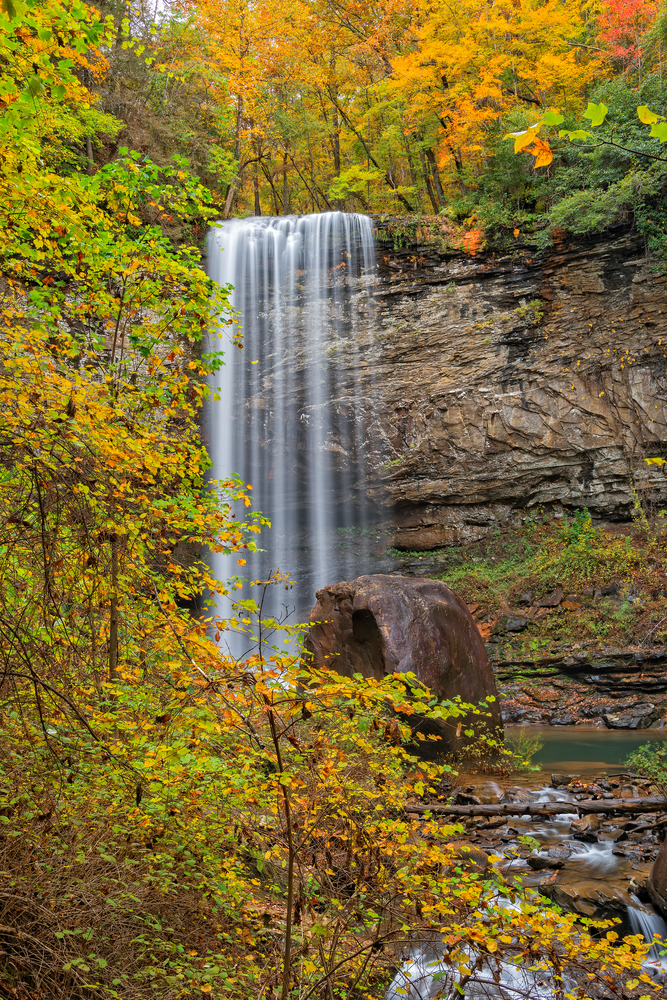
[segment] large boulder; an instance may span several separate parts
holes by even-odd
[[[667,918],[667,838],[662,845],[650,873],[647,884],[648,892],[651,900],[658,910]]]
[[[464,721],[479,729],[481,724],[492,730],[503,730],[492,668],[479,632],[465,603],[444,583],[429,579],[377,574],[331,585],[317,591],[317,602],[310,616],[311,627],[306,644],[312,655],[314,668],[331,668],[348,677],[356,673],[380,679],[387,674],[413,672],[441,700],[460,696],[462,701],[476,705],[490,695],[496,698],[483,717],[473,717]],[[440,749],[459,750],[465,741],[457,718],[435,726],[423,723],[415,727],[441,736]]]

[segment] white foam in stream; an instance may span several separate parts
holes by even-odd
[[[466,1000],[543,1000],[550,1000],[554,994],[553,985],[544,973],[534,973],[523,967],[490,958],[468,981],[444,963],[435,943],[411,947],[406,953],[406,961],[394,978],[385,995],[385,1000],[431,1000],[461,996],[454,984],[462,983]]]

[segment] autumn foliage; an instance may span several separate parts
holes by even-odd
[[[0,783],[4,797],[0,815],[0,993],[13,1000],[296,997],[381,996],[416,933],[438,938],[448,997],[475,974],[498,977],[502,962],[537,970],[559,996],[655,995],[656,990],[642,970],[646,944],[562,913],[490,870],[472,872],[459,865],[461,829],[410,817],[409,805],[447,795],[449,766],[423,763],[406,748],[411,714],[455,719],[486,707],[438,702],[410,675],[365,680],[309,671],[299,652],[299,626],[259,619],[256,601],[240,600],[226,621],[207,619],[205,594],[236,591],[236,581],[213,580],[204,557],[207,547],[238,554],[254,547],[265,520],[250,507],[248,483],[211,481],[198,425],[212,375],[237,344],[224,336],[230,315],[226,289],[216,288],[203,271],[196,238],[223,208],[282,212],[339,205],[417,208],[425,191],[435,214],[426,224],[458,251],[478,252],[483,237],[477,219],[456,227],[440,214],[450,190],[474,183],[493,131],[517,105],[578,107],[599,62],[578,45],[592,29],[577,6],[565,3],[454,7],[452,18],[426,4],[346,0],[223,2],[181,7],[173,20],[151,28],[144,53],[125,9],[104,15],[77,0],[5,0],[0,15],[0,342]],[[179,142],[193,152],[201,177],[192,174],[184,157],[123,146],[128,100],[118,68],[129,64],[150,86],[145,108],[169,107],[182,97]],[[215,637],[233,628],[253,638],[242,663],[220,654]]]

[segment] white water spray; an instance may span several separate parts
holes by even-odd
[[[249,579],[265,579],[277,568],[297,581],[291,594],[276,592],[264,612],[276,616],[287,595],[302,620],[314,603],[316,588],[367,572],[369,514],[366,485],[373,406],[369,373],[373,326],[374,240],[370,218],[332,212],[311,216],[233,220],[217,225],[209,234],[209,273],[219,284],[232,284],[231,304],[238,313],[243,340],[243,351],[224,343],[226,367],[211,379],[221,398],[209,406],[207,425],[208,447],[213,463],[213,478],[221,479],[237,472],[252,488],[253,507],[270,518],[272,529],[264,529],[259,542],[264,552],[248,556]],[[241,573],[234,557],[212,556],[212,569],[219,579]]]

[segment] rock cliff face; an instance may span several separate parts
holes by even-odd
[[[375,292],[375,343],[367,345],[374,358],[374,384],[364,384],[368,399],[375,398],[373,494],[393,526],[392,545],[407,549],[426,549],[482,537],[515,509],[542,504],[588,507],[596,517],[626,518],[632,503],[630,479],[661,503],[667,503],[667,481],[659,467],[645,465],[643,458],[667,454],[667,277],[655,275],[638,234],[624,232],[612,238],[560,244],[541,254],[517,251],[511,258],[438,259],[429,248],[378,249],[380,279]]]

